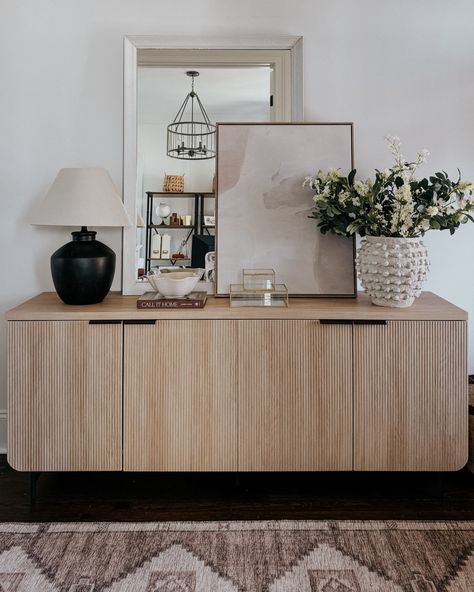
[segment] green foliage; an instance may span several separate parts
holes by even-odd
[[[383,171],[375,169],[375,178],[362,181],[356,180],[356,169],[345,176],[338,170],[320,171],[313,177],[307,177],[304,183],[314,190],[314,207],[311,217],[317,220],[318,229],[324,234],[329,233],[345,236],[356,234],[377,236],[410,237],[423,236],[429,229],[448,230],[452,234],[464,223],[474,220],[474,183],[461,181],[461,171],[456,181],[451,180],[445,171],[438,172],[428,178],[416,179],[415,173],[419,165],[426,161],[426,151],[418,154],[417,162],[407,162],[402,155],[398,138],[386,138],[395,160],[394,166]]]

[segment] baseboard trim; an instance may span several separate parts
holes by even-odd
[[[6,442],[7,436],[7,409],[3,410],[0,410],[0,454],[6,454],[7,450]]]

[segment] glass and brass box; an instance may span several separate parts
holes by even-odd
[[[245,289],[243,284],[231,284],[230,289],[230,307],[288,307],[289,301],[287,287],[283,284],[273,284],[273,288],[269,290],[258,289],[254,290]]]
[[[272,269],[242,269],[242,286],[244,290],[253,291],[260,291],[273,290],[276,283],[275,280],[275,271]]]

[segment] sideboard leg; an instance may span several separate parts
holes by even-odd
[[[31,472],[30,475],[30,503],[34,503],[36,501],[37,495],[37,483],[41,474],[41,472]]]
[[[433,497],[438,498],[443,498],[445,494],[445,486],[446,476],[444,472],[437,472],[433,477],[432,488],[432,493]]]

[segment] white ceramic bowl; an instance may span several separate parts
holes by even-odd
[[[204,270],[199,269],[191,272],[185,270],[160,274],[149,274],[146,276],[153,289],[167,298],[176,298],[186,296],[194,290],[202,275]]]

